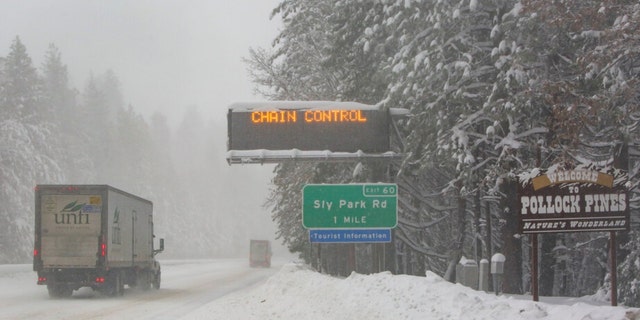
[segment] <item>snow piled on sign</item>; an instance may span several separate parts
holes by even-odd
[[[305,151],[297,149],[285,150],[275,150],[258,149],[254,150],[231,150],[227,152],[226,158],[229,163],[266,163],[279,162],[289,160],[308,160],[327,161],[331,160],[335,161],[361,159],[389,159],[398,158],[399,154],[391,151],[380,153],[365,153],[360,150],[356,152],[333,152],[328,150],[314,151]]]
[[[232,104],[228,107],[229,111],[241,112],[264,111],[291,110],[382,110],[381,103],[374,105],[365,104],[361,103],[348,101],[344,102],[338,101],[262,101],[258,102],[237,102]],[[409,115],[409,110],[401,108],[389,108],[389,111],[392,116],[403,117]]]
[[[260,102],[237,102],[229,106],[229,109],[237,112],[263,111],[284,110],[379,110],[379,106],[370,105],[354,102],[315,101],[264,101]]]
[[[629,309],[621,307],[597,306],[586,303],[585,299],[572,302],[566,299],[560,304],[529,301],[526,297],[500,296],[470,289],[458,284],[453,284],[430,272],[424,277],[396,275],[386,272],[371,275],[353,274],[345,279],[332,277],[315,272],[300,264],[291,263],[286,265],[274,276],[258,287],[250,291],[231,294],[186,315],[184,319],[279,319],[283,320],[320,319],[486,319],[624,319],[639,317],[639,309]]]

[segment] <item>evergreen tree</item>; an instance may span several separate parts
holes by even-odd
[[[38,115],[40,92],[41,87],[39,81],[36,69],[33,67],[31,58],[27,53],[26,48],[17,35],[10,48],[10,51],[4,62],[3,71],[4,76],[0,85],[2,95],[0,97],[0,105],[3,111],[2,116],[3,119],[23,119],[32,121]]]
[[[262,87],[257,90],[273,100],[335,100],[340,77],[331,70],[325,67],[324,60],[330,47],[327,30],[331,29],[326,18],[333,12],[332,1],[328,0],[311,2],[296,0],[283,1],[274,11],[272,15],[280,15],[286,26],[274,41],[277,46],[274,52],[270,52],[260,49],[252,49],[248,60],[250,73],[256,84]]]
[[[296,0],[282,2],[274,11],[274,15],[280,15],[287,26],[274,41],[277,45],[273,53],[262,50],[252,50],[248,62],[252,68],[251,76],[262,89],[266,96],[276,100],[359,100],[346,96],[344,90],[346,81],[345,76],[349,70],[342,65],[328,62],[341,54],[334,48],[335,35],[327,31],[340,27],[331,23],[336,21],[330,17],[337,13],[334,7],[337,2],[332,0],[312,2]],[[317,168],[325,165],[311,164],[296,165],[290,164],[279,164],[274,171],[276,175],[272,181],[274,187],[267,203],[272,208],[274,221],[283,227],[278,231],[278,236],[293,251],[305,252],[305,258],[311,258],[308,248],[308,239],[301,227],[292,229],[284,226],[293,227],[290,221],[299,221],[299,210],[293,210],[295,203],[301,203],[301,188],[296,191],[295,186],[300,186],[311,181],[334,183],[344,181],[342,177],[335,181],[317,174],[310,176],[307,171],[325,172]],[[342,176],[354,167],[327,165],[343,172]],[[349,21],[338,21],[343,24]]]
[[[519,66],[528,88],[515,94],[517,105],[526,107],[515,109],[520,116],[520,123],[526,123],[533,119],[543,120],[539,126],[546,127],[548,134],[542,139],[533,135],[527,139],[520,139],[524,145],[532,146],[541,141],[544,149],[545,167],[576,165],[587,162],[597,162],[610,166],[613,160],[613,149],[631,134],[638,121],[631,115],[636,112],[637,86],[627,80],[635,77],[634,69],[620,66],[633,60],[634,53],[622,45],[634,30],[631,23],[622,28],[620,23],[634,7],[628,1],[616,1],[608,3],[597,1],[566,1],[555,2],[551,5],[537,1],[524,1],[516,20],[518,28],[512,28],[508,34],[517,46],[517,50],[511,56],[510,69]],[[587,288],[578,286],[586,285],[592,288],[599,280],[590,280],[604,272],[607,251],[602,241],[592,241],[597,237],[586,233],[560,237],[567,244],[586,243],[589,248],[568,246],[569,254],[577,261],[599,261],[600,270],[594,270],[593,265],[576,263],[569,271],[574,273],[575,282],[568,283],[573,287],[565,289],[575,294]],[[558,291],[558,284],[543,276],[554,274],[547,272],[542,274],[541,284],[546,286],[546,290]],[[544,257],[551,257],[551,252],[543,252],[543,267],[551,271],[556,261]],[[555,247],[556,237],[545,235],[544,239],[550,239],[549,249]],[[525,160],[525,148],[521,148],[519,158]],[[630,70],[630,75],[621,70]],[[611,53],[618,58],[612,60]]]
[[[411,118],[402,124],[406,137],[405,151],[408,156],[405,161],[402,174],[431,176],[439,179],[432,189],[422,190],[412,194],[428,193],[432,197],[417,196],[415,200],[431,208],[420,212],[414,207],[407,207],[403,214],[412,215],[400,219],[424,219],[425,223],[434,222],[430,227],[433,237],[450,245],[442,253],[425,256],[431,264],[439,265],[443,256],[448,257],[446,270],[440,269],[448,279],[453,280],[455,266],[465,252],[468,243],[480,241],[478,237],[480,204],[472,199],[480,200],[487,191],[477,186],[494,187],[485,179],[497,161],[495,131],[495,124],[498,114],[489,112],[495,101],[491,93],[498,71],[492,60],[491,54],[494,43],[492,30],[497,28],[504,8],[494,1],[405,3],[398,1],[387,6],[383,20],[391,34],[390,38],[399,48],[390,61],[389,67],[393,74],[393,78],[384,101],[385,105],[403,107],[411,110]],[[470,205],[477,206],[473,226],[467,211]],[[434,223],[444,214],[449,215],[448,224]],[[420,176],[401,180],[407,183],[423,180]],[[405,236],[423,238],[422,234],[417,230]],[[416,187],[400,185],[401,189],[412,190]],[[488,258],[491,248],[486,248],[484,257]]]
[[[112,70],[98,76],[91,74],[82,93],[82,101],[78,113],[81,123],[91,123],[91,125],[84,125],[79,127],[79,134],[83,140],[81,144],[85,147],[95,173],[85,177],[86,181],[102,181],[109,184],[112,177],[117,177],[119,168],[110,165],[116,161],[118,147],[116,144],[118,115],[125,110],[119,81]]]
[[[76,92],[69,87],[67,66],[63,64],[60,51],[54,44],[50,44],[48,50],[45,54],[45,60],[41,66],[43,81],[42,80],[43,98],[43,115],[57,124],[61,126],[61,129],[71,127],[70,123],[76,123],[77,119],[77,113],[75,101]]]
[[[93,173],[92,163],[88,153],[77,151],[86,149],[86,138],[83,131],[82,118],[79,107],[76,101],[77,91],[69,86],[67,66],[62,61],[62,56],[55,44],[50,44],[41,67],[42,77],[42,115],[52,126],[55,133],[51,137],[56,151],[55,158],[65,173],[67,183],[77,183],[86,182],[87,177],[91,177]]]
[[[415,273],[427,268],[452,278],[452,268],[462,254],[487,258],[498,249],[507,255],[509,281],[505,292],[524,292],[532,284],[525,274],[529,266],[528,247],[518,234],[518,219],[513,202],[517,172],[537,167],[562,167],[591,161],[612,164],[612,148],[634,139],[637,130],[635,64],[636,5],[628,0],[607,2],[562,0],[550,4],[540,1],[469,1],[453,2],[431,1],[337,2],[305,3],[291,0],[284,2],[274,11],[282,16],[286,26],[276,41],[276,54],[256,50],[252,59],[256,83],[275,90],[271,97],[277,99],[303,99],[319,89],[345,100],[350,99],[409,109],[410,116],[398,124],[405,137],[400,146],[407,156],[397,175],[401,196],[399,224],[395,232],[395,246],[408,260],[399,261],[400,270]],[[546,292],[568,292],[573,295],[592,291],[603,271],[606,245],[598,233],[542,236],[544,274],[542,288]],[[279,174],[271,203],[283,204],[289,191],[284,184],[296,184]],[[295,228],[291,231],[279,231],[295,240],[297,227],[283,223],[280,228]],[[283,205],[274,214],[296,219]],[[358,77],[376,80],[368,86],[353,80]],[[385,96],[378,96],[380,85],[387,86]],[[306,178],[324,181],[332,176]],[[334,14],[327,9],[334,6],[341,8]],[[341,177],[330,182],[347,181],[346,175]],[[639,171],[631,165],[631,177]],[[371,100],[359,96],[366,93]]]
[[[116,169],[110,177],[113,184],[120,186],[134,193],[141,194],[148,194],[150,190],[148,183],[155,174],[154,171],[155,167],[153,158],[155,146],[149,132],[149,127],[142,117],[136,113],[131,105],[125,110],[120,110],[116,121],[113,136],[113,150],[114,156],[109,166]]]
[[[15,263],[28,261],[33,241],[33,226],[32,222],[33,204],[33,187],[39,183],[54,183],[62,180],[62,173],[53,156],[56,152],[53,140],[54,133],[51,123],[37,113],[42,110],[41,101],[40,80],[25,48],[18,37],[12,43],[9,54],[0,67],[0,150],[0,200],[3,204],[0,208],[0,263]]]

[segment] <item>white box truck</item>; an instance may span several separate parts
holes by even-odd
[[[46,285],[50,296],[55,298],[70,296],[74,290],[84,287],[88,287],[111,296],[123,294],[125,285],[146,290],[152,286],[157,289],[160,287],[161,275],[160,265],[155,258],[156,254],[164,250],[164,239],[159,239],[159,249],[154,249],[152,202],[107,185],[38,185],[35,189],[35,231],[33,269],[37,272],[39,285]]]

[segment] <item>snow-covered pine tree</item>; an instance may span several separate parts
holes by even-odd
[[[0,99],[0,105],[3,109],[2,118],[6,119],[10,118],[24,120],[37,116],[40,110],[38,102],[41,92],[41,87],[36,68],[32,65],[32,61],[25,46],[17,35],[11,45],[10,50],[5,60],[2,71],[4,75],[2,85],[2,89]]]
[[[497,71],[491,59],[492,31],[500,20],[500,13],[504,11],[498,2],[489,1],[455,2],[407,2],[397,1],[390,4],[385,11],[384,22],[398,47],[389,67],[394,77],[384,101],[386,105],[403,107],[412,111],[404,129],[408,137],[406,147],[409,156],[405,162],[403,175],[421,175],[442,178],[433,189],[419,190],[418,193],[431,194],[430,199],[422,196],[422,200],[432,202],[431,207],[450,208],[443,211],[427,210],[421,213],[410,210],[406,212],[425,216],[426,221],[436,221],[444,214],[451,215],[447,223],[434,224],[429,230],[436,242],[450,243],[444,252],[433,257],[437,260],[442,255],[448,256],[447,270],[435,270],[453,279],[453,268],[463,254],[473,256],[476,252],[463,252],[478,242],[481,249],[483,245],[479,224],[486,218],[479,216],[485,191],[477,186],[486,185],[485,176],[498,156],[492,154],[495,130],[493,126],[497,115],[490,112],[492,87]],[[479,254],[479,258],[489,258],[490,244],[485,242],[485,250]],[[475,213],[473,219],[467,212],[473,204]],[[425,235],[415,233],[420,238]]]
[[[85,150],[87,141],[83,129],[81,114],[76,100],[77,90],[71,88],[69,83],[67,67],[62,61],[62,54],[54,44],[50,44],[41,67],[43,96],[41,102],[43,106],[42,116],[52,124],[52,130],[56,133],[51,136],[53,140],[51,144],[55,149],[55,158],[65,175],[65,183],[79,183],[87,181],[88,177],[94,176],[93,164],[87,153],[77,150]]]
[[[610,166],[612,159],[612,150],[625,136],[632,132],[636,122],[633,105],[637,105],[636,85],[626,73],[635,68],[621,68],[619,62],[633,60],[634,51],[621,50],[620,44],[633,38],[621,31],[620,24],[635,5],[627,1],[617,1],[609,2],[564,0],[551,3],[536,1],[524,1],[517,5],[518,13],[511,15],[511,28],[504,28],[505,44],[513,43],[515,48],[503,65],[507,72],[499,83],[510,82],[526,86],[525,90],[504,86],[514,111],[509,114],[513,120],[517,140],[523,147],[519,148],[517,156],[524,168],[531,165],[531,148],[537,144],[542,147],[542,167],[573,165],[593,161]],[[558,285],[570,285],[563,291],[575,294],[593,291],[595,282],[587,279],[598,276],[606,265],[606,248],[598,235],[584,234],[558,235],[568,248],[571,259],[567,272],[571,272],[571,281],[563,284],[553,283],[553,292],[559,292]],[[546,129],[549,134],[543,135],[534,131],[536,127]],[[543,260],[543,266],[556,263],[555,259]],[[543,252],[543,257],[553,257],[552,253]],[[592,270],[599,265],[601,270]],[[595,263],[585,264],[587,260]]]
[[[306,1],[293,0],[282,2],[274,11],[274,15],[280,15],[285,26],[276,40],[273,54],[263,50],[252,50],[251,56],[247,61],[252,68],[251,75],[256,84],[263,87],[262,91],[267,97],[277,100],[336,100],[366,102],[377,101],[376,95],[382,96],[382,90],[373,88],[378,82],[373,74],[381,71],[370,63],[365,63],[363,57],[371,54],[364,51],[364,44],[359,37],[364,34],[366,25],[362,23],[372,10],[372,2],[357,3],[330,0],[310,2]],[[279,224],[279,235],[292,251],[308,252],[308,238],[302,228],[299,213],[302,186],[307,183],[339,183],[351,180],[354,164],[309,164],[296,165],[279,164],[275,170],[274,187],[267,205],[272,208],[274,220]],[[335,262],[334,257],[343,257],[343,253],[326,251],[322,256]],[[326,268],[334,268],[333,262]],[[374,63],[380,59],[373,59]],[[299,187],[293,189],[291,185]]]
[[[63,126],[61,129],[68,129],[70,123],[76,123],[74,116],[77,117],[76,102],[76,92],[69,87],[67,66],[63,63],[60,51],[54,44],[50,44],[41,67],[42,77],[43,103],[44,105],[42,115],[43,116],[53,121],[57,124]]]
[[[522,270],[529,263],[522,253],[527,251],[517,234],[517,219],[510,204],[517,171],[540,166],[547,167],[568,162],[578,163],[587,158],[610,162],[612,141],[634,141],[636,117],[635,108],[635,55],[633,31],[637,17],[635,4],[629,1],[606,2],[562,0],[549,4],[538,1],[471,1],[451,2],[384,1],[371,3],[337,2],[343,15],[326,11],[327,6],[286,0],[278,9],[286,23],[298,23],[282,34],[277,43],[284,45],[272,56],[262,50],[255,61],[267,65],[260,83],[273,86],[276,99],[312,96],[321,88],[337,88],[334,94],[342,96],[340,89],[353,86],[352,76],[340,75],[368,74],[384,83],[390,81],[387,92],[380,101],[382,106],[408,108],[412,115],[400,125],[407,138],[404,145],[407,157],[397,178],[401,188],[400,222],[396,232],[396,246],[404,258],[399,260],[399,270],[420,273],[425,267],[443,274],[459,255],[472,253],[472,240],[482,238],[483,256],[495,249],[507,251],[512,288],[507,291],[518,292],[529,289],[530,281]],[[558,236],[569,250],[570,262],[563,271],[571,278],[566,292],[585,292],[594,282],[574,275],[599,273],[585,268],[585,260],[601,264],[603,246],[598,237]],[[359,60],[367,61],[386,74],[346,71],[340,73],[340,68],[357,68]],[[542,239],[549,251],[558,247],[552,236]],[[309,52],[309,48],[317,49],[303,59],[294,51]],[[351,53],[345,54],[348,44],[357,44]],[[359,47],[372,56],[358,56]],[[312,95],[299,93],[312,86]],[[465,212],[484,210],[483,216]],[[357,17],[354,22],[344,21],[347,16]],[[631,166],[632,178],[639,171]],[[360,92],[378,92],[371,87]],[[595,121],[589,118],[599,113]],[[618,58],[611,60],[611,52]]]
[[[0,263],[24,263],[29,261],[33,240],[33,189],[36,184],[58,182],[62,177],[61,169],[52,156],[55,152],[54,134],[51,123],[39,114],[43,110],[40,80],[25,47],[17,36],[11,46],[9,54],[2,62],[0,69],[0,135],[0,202],[4,205],[0,206]]]

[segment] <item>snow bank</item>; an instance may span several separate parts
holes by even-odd
[[[304,265],[289,263],[264,284],[249,291],[232,294],[216,301],[185,316],[185,319],[382,319],[561,319],[629,319],[640,315],[640,310],[620,307],[595,306],[580,302],[569,305],[556,305],[523,300],[476,291],[457,284],[452,284],[429,272],[423,277],[396,275],[386,272],[370,275],[353,274],[345,279],[327,276],[308,269]]]

